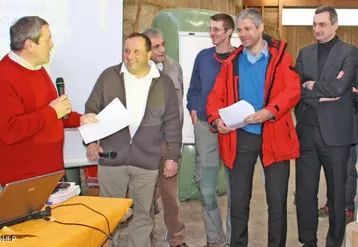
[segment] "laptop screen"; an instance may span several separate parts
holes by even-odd
[[[0,223],[11,221],[28,215],[34,212],[41,210],[45,204],[47,200],[58,183],[65,173],[63,170],[60,171],[36,177],[14,182],[7,184],[3,189],[0,195]]]

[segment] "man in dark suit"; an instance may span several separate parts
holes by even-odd
[[[316,234],[318,223],[317,197],[321,165],[323,165],[327,184],[327,190],[330,226],[328,231],[326,243],[327,247],[336,247],[341,246],[345,232],[345,187],[347,175],[347,163],[349,156],[351,144],[356,142],[357,124],[353,124],[354,120],[355,109],[352,98],[352,89],[356,75],[355,47],[340,40],[336,33],[338,26],[338,17],[334,8],[327,6],[321,6],[315,12],[313,23],[313,30],[317,43],[301,49],[297,59],[296,68],[301,77],[302,89],[301,101],[296,108],[297,130],[300,142],[300,156],[296,162],[296,197],[299,239],[306,246],[317,246],[317,238]]]

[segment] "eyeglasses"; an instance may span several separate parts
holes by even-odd
[[[217,33],[223,30],[225,30],[226,32],[227,28],[219,29],[214,27],[214,28],[209,27],[207,28],[208,32],[210,32]]]

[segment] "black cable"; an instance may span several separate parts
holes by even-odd
[[[99,230],[100,231],[104,233],[111,239],[113,238],[110,236],[111,230],[110,232],[110,227],[108,218],[103,214],[102,213],[97,211],[82,203],[73,203],[71,204],[64,204],[55,206],[50,209],[53,210],[60,207],[71,206],[83,206],[96,213],[102,216],[106,219],[108,230],[108,234],[101,230],[97,228],[89,226],[88,227]],[[73,223],[73,224],[77,225],[86,226],[88,225],[86,225]],[[68,223],[68,224],[72,224],[72,223]]]
[[[112,237],[108,234],[102,230],[98,228],[88,225],[77,223],[70,223],[57,221],[57,220],[46,217],[47,218],[43,218],[47,221],[51,221],[59,224],[65,225],[80,226],[86,227],[99,231],[105,235],[107,237],[112,240]]]

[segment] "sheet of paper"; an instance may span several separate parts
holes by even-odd
[[[110,135],[130,125],[133,121],[133,120],[126,109],[118,98],[115,98],[112,102],[105,107],[96,117],[99,121],[98,123],[94,123],[85,125],[79,127],[79,130],[83,139],[86,144],[101,139]]]
[[[246,101],[242,100],[230,106],[225,108],[219,109],[219,113],[226,126],[230,128],[235,128],[235,129],[244,127],[245,125],[243,121],[248,115],[255,113],[254,107]]]

